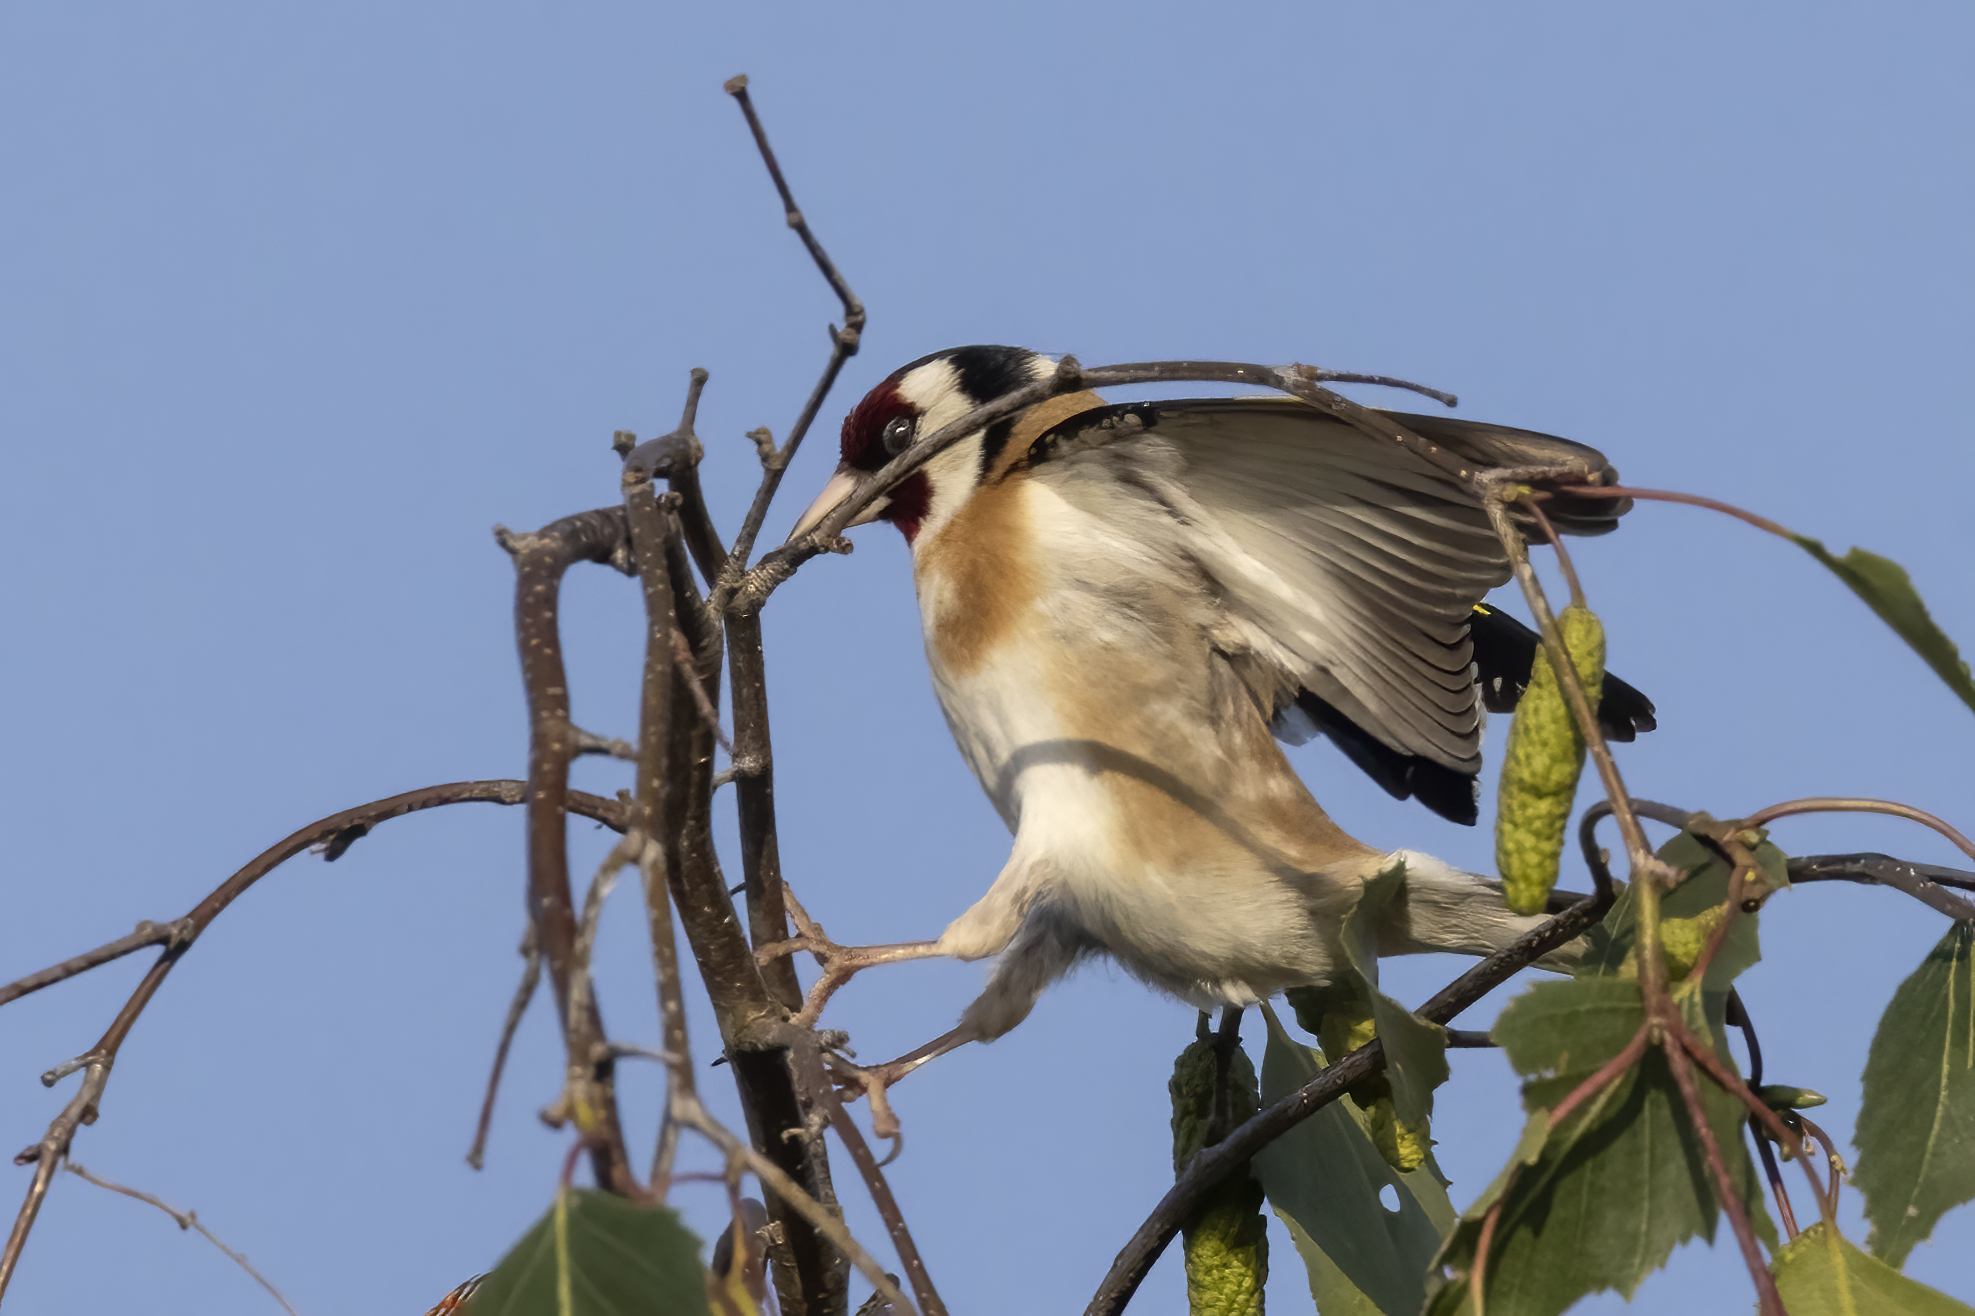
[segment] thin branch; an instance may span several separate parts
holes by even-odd
[[[635,762],[636,750],[630,743],[621,739],[604,737],[572,725],[570,729],[573,740],[572,748],[575,755],[601,755]]]
[[[504,542],[514,558],[516,578],[515,624],[530,722],[527,840],[529,904],[554,989],[568,1060],[570,1105],[593,1161],[598,1184],[624,1196],[638,1191],[628,1163],[608,1057],[596,1059],[607,1034],[592,998],[571,1010],[576,973],[577,922],[568,868],[567,837],[568,778],[573,747],[568,680],[562,656],[559,622],[559,587],[567,570],[581,560],[627,566],[628,532],[622,508],[611,507],[575,514],[528,535],[508,535]]]
[[[1530,477],[1534,472],[1493,472],[1480,480],[1481,502],[1503,548],[1540,630],[1543,644],[1569,708],[1597,768],[1625,844],[1634,878],[1660,876],[1660,866],[1653,856],[1621,776],[1547,600],[1531,568],[1521,534],[1515,528],[1499,490],[1513,480]]]
[[[831,1123],[863,1178],[872,1200],[885,1224],[906,1276],[925,1316],[946,1316],[946,1309],[933,1284],[895,1198],[870,1147],[848,1111],[838,1102],[831,1102]]]
[[[510,1004],[498,1042],[472,1144],[466,1158],[469,1165],[476,1170],[482,1169],[497,1094],[513,1039],[540,980],[542,959],[536,926],[531,919],[523,936],[519,952],[524,958],[524,971]]]
[[[1321,386],[1319,381],[1350,382],[1373,378],[1299,365],[1277,368],[1251,363],[1184,361],[1141,363],[1086,369],[1072,356],[1061,357],[1053,376],[987,402],[909,447],[863,481],[806,536],[769,552],[729,589],[717,590],[711,604],[722,611],[746,613],[758,610],[769,595],[806,561],[833,548],[846,526],[883,494],[946,449],[989,424],[1052,397],[1094,388],[1148,383],[1205,382],[1241,387],[1264,387],[1291,394],[1377,440],[1399,446],[1450,478],[1471,484],[1481,472],[1462,456],[1409,430],[1389,414],[1367,408]],[[1594,477],[1592,471],[1571,469],[1562,473],[1580,480]]]
[[[1821,855],[1792,858],[1787,869],[1792,883],[1841,881],[1888,886],[1909,895],[1953,919],[1975,919],[1975,903],[1954,893],[1949,887],[1975,891],[1975,873],[1918,864],[1873,852],[1844,855]]]
[[[1719,1143],[1704,1107],[1684,1047],[1675,1045],[1664,1048],[1672,1073],[1713,1175],[1722,1209],[1727,1213],[1759,1297],[1760,1311],[1766,1316],[1787,1316],[1775,1286],[1774,1279],[1756,1241],[1747,1211],[1736,1190]]]
[[[45,969],[29,975],[0,988],[0,1005],[113,961],[148,946],[167,944],[191,931],[183,920],[163,925],[146,920],[138,923],[134,932]]]
[[[1795,540],[1793,533],[1778,523],[1734,505],[1704,496],[1670,491],[1611,485],[1607,486],[1585,485],[1561,485],[1554,488],[1555,493],[1577,497],[1648,500],[1685,504],[1722,512],[1779,537]]]
[[[1565,577],[1573,606],[1583,609],[1587,606],[1582,586],[1569,553],[1560,536],[1551,523],[1543,509],[1541,497],[1526,496],[1522,501],[1558,558],[1559,565]]]
[[[728,80],[724,88],[738,103],[781,200],[788,225],[795,230],[816,265],[843,305],[844,325],[830,328],[831,352],[823,372],[781,449],[762,457],[763,477],[709,599],[709,609],[717,614],[726,611],[728,601],[741,580],[767,512],[787,468],[833,386],[845,362],[858,351],[867,312],[810,228],[794,199],[748,93],[745,74]]]
[[[712,732],[682,684],[672,650],[672,633],[683,632],[698,661],[693,678],[710,692],[716,689],[721,635],[695,591],[669,507],[656,498],[646,474],[627,463],[624,497],[647,614],[645,678],[642,698],[637,808],[645,832],[663,851],[660,871],[709,995],[756,1149],[802,1187],[808,1198],[834,1207],[826,1147],[818,1135],[827,1121],[819,1102],[828,1091],[814,1035],[789,1026],[787,1011],[769,993],[722,877],[711,835]],[[771,1216],[781,1228],[781,1240],[772,1250],[775,1284],[787,1316],[826,1312],[839,1306],[849,1280],[844,1256],[805,1217],[794,1202],[777,1192],[770,1195]],[[653,924],[654,948],[671,930]]]
[[[1824,812],[1866,812],[1894,816],[1920,823],[1938,832],[1971,858],[1975,858],[1975,843],[1945,821],[1926,811],[1899,802],[1847,797],[1813,797],[1776,804],[1759,810],[1742,821],[1745,827],[1764,827],[1783,817]]]
[[[1560,1126],[1580,1105],[1596,1096],[1640,1062],[1649,1044],[1651,1031],[1649,1025],[1643,1023],[1626,1046],[1585,1079],[1549,1112],[1548,1127],[1553,1130]]]
[[[77,1163],[70,1161],[64,1166],[68,1171],[97,1186],[154,1206],[171,1217],[181,1230],[196,1230],[271,1294],[290,1316],[299,1316],[295,1309],[274,1285],[251,1265],[245,1256],[229,1247],[208,1229],[197,1217],[194,1211],[180,1212],[153,1195],[96,1176]]]
[[[368,803],[309,824],[270,848],[228,878],[176,924],[185,927],[184,935],[170,942],[135,989],[102,1038],[83,1056],[85,1076],[79,1093],[50,1126],[40,1143],[17,1159],[18,1164],[38,1161],[37,1172],[0,1259],[0,1296],[4,1293],[60,1157],[66,1153],[78,1125],[94,1121],[96,1104],[124,1040],[179,959],[228,905],[281,863],[311,849],[314,845],[359,827],[368,830],[382,822],[421,810],[458,803],[481,802],[515,805],[527,798],[527,784],[513,779],[446,783]],[[569,792],[569,810],[621,830],[624,825],[624,806],[583,792]]]
[[[671,638],[672,656],[698,712],[709,730],[731,761],[736,757],[734,745],[721,727],[718,711],[700,681],[694,656],[684,634],[675,628]]]
[[[855,1240],[843,1223],[774,1162],[734,1136],[710,1115],[694,1093],[680,1092],[676,1101],[676,1119],[709,1139],[730,1157],[739,1157],[775,1196],[791,1204],[799,1215],[843,1252],[897,1311],[913,1316],[916,1311],[871,1255]]]
[[[4,1295],[26,1245],[26,1241],[47,1193],[59,1161],[65,1155],[76,1130],[81,1124],[94,1122],[98,1111],[98,1102],[107,1082],[112,1060],[103,1058],[88,1065],[77,1093],[51,1125],[41,1141],[14,1156],[15,1165],[35,1164],[36,1170],[4,1249],[0,1251],[0,1300]]]
[[[1679,1044],[1716,1085],[1740,1100],[1772,1137],[1801,1161],[1804,1156],[1802,1138],[1744,1082],[1724,1065],[1709,1045],[1694,1036],[1676,1014],[1669,1014],[1659,1021],[1667,1037]],[[1832,1219],[1831,1206],[1823,1185],[1806,1163],[1803,1169],[1825,1219]]]
[[[1764,1170],[1765,1176],[1789,1240],[1794,1240],[1800,1231],[1771,1143],[1758,1120],[1749,1115],[1746,1121]],[[1763,1076],[1763,1056],[1753,1023],[1737,990],[1730,987],[1724,1017],[1726,1024],[1741,1029],[1749,1057],[1748,1085],[1753,1091],[1760,1088]]]
[[[634,828],[622,837],[601,862],[587,889],[572,953],[569,1009],[575,1015],[586,1014],[594,1008],[594,984],[591,965],[603,907],[624,866],[638,856],[646,848],[642,834]]]
[[[750,946],[754,950],[788,939],[787,898],[780,861],[775,807],[773,759],[760,614],[731,614],[726,621],[735,744],[732,758]],[[771,994],[787,1009],[799,1009],[804,998],[792,960],[784,957],[760,968]]]
[[[695,431],[697,408],[709,373],[697,366],[690,372],[688,389],[679,426],[672,432],[640,445],[629,431],[618,431],[613,446],[625,459],[627,469],[638,469],[648,476],[666,478],[671,492],[678,496],[677,508],[687,544],[702,575],[712,586],[727,556],[707,507],[697,472],[705,450]]]
[[[662,1202],[666,1197],[675,1162],[679,1128],[672,1116],[673,1100],[680,1091],[693,1092],[695,1083],[677,946],[664,867],[664,851],[657,843],[647,839],[638,858],[646,898],[664,1049],[685,1062],[667,1067],[667,1096],[650,1175],[650,1191]]]

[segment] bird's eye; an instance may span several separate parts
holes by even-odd
[[[881,437],[884,448],[889,455],[896,456],[905,450],[912,442],[916,428],[916,421],[913,417],[901,416],[893,419],[883,429]]]

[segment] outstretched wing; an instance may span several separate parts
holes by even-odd
[[[1478,502],[1464,484],[1395,444],[1383,442],[1294,399],[1242,398],[1132,404],[1087,411],[1051,429],[1030,452],[1031,469],[1044,479],[1052,461],[1101,472],[1159,500],[1173,520],[1181,545],[1216,591],[1224,635],[1216,636],[1287,739],[1324,731],[1392,794],[1413,796],[1456,821],[1473,821],[1480,723],[1470,623],[1475,603],[1510,576],[1509,564]],[[1438,417],[1391,413],[1409,428],[1482,467],[1569,464],[1607,483],[1617,479],[1602,454],[1580,444],[1532,432]],[[1629,505],[1621,500],[1560,500],[1547,512],[1558,529],[1583,535],[1607,532]]]

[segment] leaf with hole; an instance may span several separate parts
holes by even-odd
[[[1897,990],[1875,1033],[1865,1070],[1863,1096],[1854,1140],[1859,1152],[1853,1179],[1866,1198],[1866,1215],[1873,1225],[1867,1244],[1874,1255],[1898,1267],[1916,1244],[1927,1238],[1946,1210],[1975,1198],[1975,924],[1958,921]]]
[[[1420,1169],[1402,1174],[1386,1163],[1366,1127],[1370,1117],[1349,1101],[1337,1101],[1317,1112],[1257,1154],[1252,1164],[1278,1217],[1282,1218],[1305,1261],[1314,1297],[1323,1316],[1414,1316],[1422,1305],[1431,1258],[1456,1217],[1431,1156]],[[1323,1063],[1320,1053],[1295,1043],[1272,1017],[1262,1073],[1262,1102],[1267,1105],[1317,1077]],[[1380,1195],[1389,1186],[1397,1195],[1398,1210],[1387,1209]]]
[[[560,1191],[553,1206],[506,1255],[471,1299],[472,1316],[703,1316],[709,1309],[699,1242],[668,1208],[643,1206],[599,1191],[566,1188]]]

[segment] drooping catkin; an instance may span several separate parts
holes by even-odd
[[[1190,1316],[1263,1316],[1264,1288],[1267,1275],[1267,1241],[1262,1188],[1245,1165],[1210,1191],[1184,1229],[1184,1254]],[[1255,1071],[1238,1045],[1229,1052],[1226,1098],[1216,1112],[1218,1060],[1214,1040],[1204,1037],[1190,1045],[1177,1060],[1169,1088],[1173,1105],[1174,1160],[1176,1172],[1182,1172],[1193,1156],[1253,1115],[1259,1103]]]
[[[1586,742],[1574,722],[1546,650],[1539,649],[1510,729],[1507,754],[1499,785],[1495,853],[1510,909],[1521,914],[1541,913],[1557,880],[1566,827],[1586,754]],[[1559,615],[1558,623],[1577,675],[1594,710],[1602,688],[1605,648],[1602,625],[1591,610],[1572,604]]]

